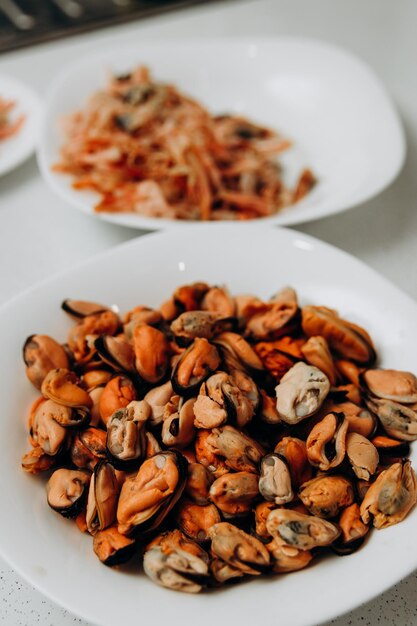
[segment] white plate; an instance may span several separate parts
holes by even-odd
[[[0,552],[21,575],[54,601],[87,620],[102,626],[135,626],[139,623],[176,626],[195,623],[204,626],[233,624],[247,626],[260,623],[308,626],[333,617],[370,599],[407,575],[417,566],[415,545],[416,509],[399,525],[373,533],[364,549],[348,557],[332,557],[303,571],[280,577],[255,580],[213,593],[192,597],[162,589],[131,567],[127,573],[103,567],[93,553],[91,538],[80,533],[74,524],[53,513],[46,504],[43,479],[25,474],[20,467],[20,457],[28,449],[26,422],[27,411],[36,394],[25,377],[21,354],[22,343],[31,333],[47,333],[63,341],[71,324],[59,306],[65,297],[89,299],[119,306],[123,312],[137,304],[159,305],[178,285],[198,280],[228,284],[233,294],[252,292],[266,298],[289,283],[297,289],[302,301],[336,307],[342,315],[365,326],[373,335],[384,366],[415,370],[417,304],[369,268],[349,255],[315,239],[289,230],[242,227],[238,238],[233,224],[214,225],[209,238],[204,227],[198,226],[180,231],[155,234],[128,242],[41,284],[19,296],[0,310],[0,326],[4,331],[2,335],[0,393],[2,400],[0,427],[1,452],[0,457]]]
[[[34,151],[38,136],[40,119],[41,103],[39,96],[28,86],[13,78],[5,75],[0,75],[0,96],[4,99],[16,101],[16,105],[11,112],[11,118],[15,119],[24,114],[25,120],[18,133],[8,139],[0,141],[0,176],[10,171],[25,161]]]
[[[281,37],[274,39],[263,38],[177,42],[143,43],[133,47],[111,49],[63,69],[48,94],[38,153],[40,168],[49,185],[71,205],[87,213],[111,222],[137,228],[163,228],[188,225],[183,221],[142,217],[132,213],[116,214],[94,213],[93,208],[99,197],[93,192],[72,190],[70,177],[52,172],[50,167],[58,161],[59,151],[63,138],[58,131],[58,120],[83,106],[89,95],[104,85],[107,71],[125,72],[138,64],[147,64],[157,79],[174,83],[182,90],[200,101],[215,113],[240,112],[257,122],[272,126],[294,142],[295,147],[282,158],[289,182],[293,182],[304,167],[310,166],[320,181],[314,190],[298,204],[261,221],[283,225],[305,222],[336,213],[365,201],[386,187],[399,173],[405,157],[404,133],[397,113],[383,85],[368,66],[350,53],[334,46],[313,40]]]

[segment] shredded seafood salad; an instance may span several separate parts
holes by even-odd
[[[16,105],[14,101],[6,99],[0,96],[0,141],[8,139],[19,132],[24,122],[24,116],[22,115],[18,117],[14,120],[11,120],[10,116],[12,111]]]
[[[244,220],[269,216],[296,202],[309,192],[316,180],[310,169],[302,171],[293,190],[285,185],[277,156],[291,146],[291,142],[272,130],[260,126],[238,115],[212,115],[199,103],[180,92],[172,85],[155,82],[146,67],[139,66],[129,74],[111,77],[106,88],[93,94],[84,107],[64,120],[63,128],[65,139],[55,171],[72,175],[74,189],[97,191],[101,197],[94,209],[99,212],[132,212],[149,217],[196,220]]]

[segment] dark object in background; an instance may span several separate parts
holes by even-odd
[[[199,4],[207,3],[214,0],[0,0],[0,52],[5,52],[18,48],[52,40],[98,28],[117,24],[152,15],[174,9]]]

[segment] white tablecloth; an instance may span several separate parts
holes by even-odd
[[[170,38],[289,34],[315,37],[344,46],[359,55],[371,65],[385,82],[399,109],[407,133],[408,155],[404,170],[390,188],[372,200],[348,212],[303,226],[299,230],[319,237],[359,257],[417,299],[417,213],[415,209],[417,198],[417,45],[416,40],[417,4],[415,0],[254,0],[247,2],[219,2],[89,34],[6,55],[0,56],[0,71],[24,80],[42,94],[50,81],[65,64],[82,55],[121,43]],[[41,178],[34,157],[24,165],[0,180],[0,304],[41,279],[70,267],[81,260],[141,233],[95,220],[73,210],[50,192]],[[0,623],[9,626],[41,624],[59,626],[85,623],[54,605],[25,583],[0,559]],[[357,625],[417,625],[417,575],[413,574],[393,589],[350,614],[331,622],[338,626]]]

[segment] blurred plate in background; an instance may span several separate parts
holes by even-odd
[[[250,39],[168,41],[108,50],[63,68],[50,89],[42,125],[38,157],[42,174],[52,189],[73,207],[98,218],[126,226],[149,229],[186,226],[193,222],[144,217],[133,213],[94,213],[94,206],[100,197],[93,192],[73,190],[70,176],[54,173],[51,168],[58,160],[63,137],[58,128],[59,120],[83,106],[90,95],[104,86],[108,72],[125,73],[140,64],[148,65],[156,80],[175,84],[180,90],[198,100],[214,114],[240,113],[261,124],[271,127],[293,141],[294,147],[281,156],[285,177],[292,185],[304,167],[311,167],[319,182],[303,200],[268,218],[262,218],[262,223],[289,225],[313,220],[336,213],[364,202],[390,184],[400,171],[405,158],[405,139],[400,119],[383,85],[368,66],[349,52],[319,41],[287,37],[272,39],[255,37]]]
[[[30,88],[14,78],[0,74],[0,97],[5,100],[10,100],[15,101],[16,105],[12,110],[10,116],[12,121],[23,115],[25,117],[23,124],[16,134],[5,140],[0,140],[0,176],[10,171],[25,161],[33,152],[35,148],[38,136],[41,110],[41,102],[39,96]]]

